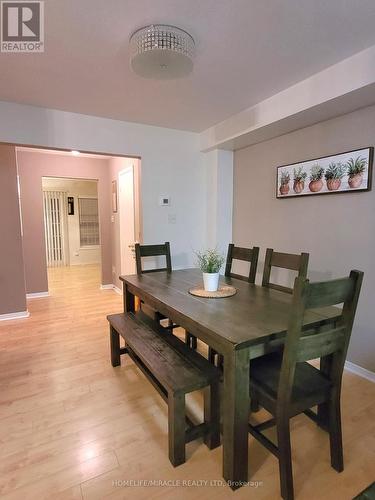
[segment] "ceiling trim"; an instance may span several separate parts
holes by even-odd
[[[242,148],[330,118],[344,114],[375,103],[375,45],[310,77],[208,129],[200,134],[201,151],[205,152],[215,149],[226,149],[233,150]]]

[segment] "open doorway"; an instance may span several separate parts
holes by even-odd
[[[98,198],[97,180],[60,178],[56,177],[42,177],[42,184],[46,259],[48,268],[77,265],[95,264],[99,266],[101,262]]]
[[[21,215],[23,226],[23,241],[26,285],[28,298],[65,293],[75,283],[81,290],[91,286],[97,289],[120,289],[119,277],[124,271],[122,259],[124,239],[121,232],[132,228],[132,237],[128,245],[141,240],[139,186],[140,158],[120,157],[97,154],[23,147],[16,147],[20,192]],[[133,187],[132,202],[124,213],[123,182],[120,189],[120,172],[126,170],[131,165],[133,169],[133,183],[127,187]],[[60,292],[54,285],[61,287]]]

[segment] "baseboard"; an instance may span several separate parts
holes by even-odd
[[[375,382],[375,373],[360,366],[346,360],[345,365],[345,369],[350,372],[355,374],[372,382]]]
[[[24,319],[29,317],[30,315],[30,313],[26,310],[27,311],[23,311],[5,314],[0,315],[0,321],[14,320],[19,319]]]
[[[49,292],[47,291],[43,292],[39,292],[29,293],[26,294],[26,298],[29,299],[41,298],[50,296]]]
[[[113,284],[104,284],[106,285],[101,285],[100,288],[102,290],[112,290],[121,295],[122,295],[122,290]]]
[[[114,287],[114,285],[112,284],[101,284],[100,287],[101,290],[105,290],[110,289],[112,290]]]

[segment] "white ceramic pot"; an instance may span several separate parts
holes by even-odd
[[[203,273],[204,290],[209,291],[216,291],[218,290],[219,282],[219,273]]]

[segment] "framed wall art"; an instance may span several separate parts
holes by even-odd
[[[117,185],[117,180],[113,180],[112,183],[112,211],[113,213],[117,213],[118,209],[118,204]]]
[[[369,147],[360,149],[282,166],[277,167],[277,174],[276,197],[281,198],[297,197],[309,195],[314,195],[361,191],[367,191],[371,189],[373,158],[373,147]]]

